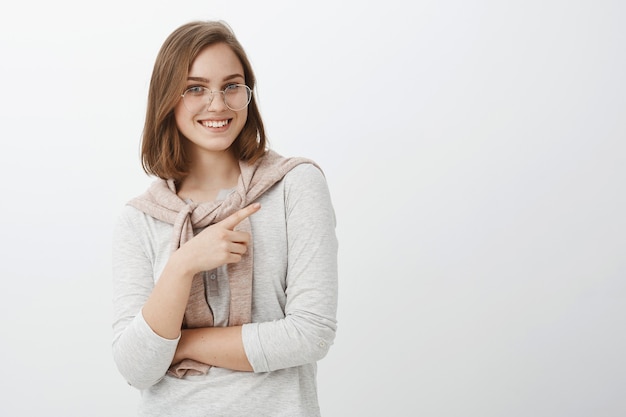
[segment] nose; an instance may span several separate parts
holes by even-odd
[[[212,92],[210,99],[206,107],[209,112],[213,111],[215,112],[222,111],[227,108],[225,101],[225,94],[221,91]]]

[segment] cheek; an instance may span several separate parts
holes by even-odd
[[[184,116],[186,112],[186,110],[180,102],[176,104],[174,108],[174,115],[177,122],[182,121],[182,119]]]
[[[238,120],[242,130],[245,125],[247,121],[248,115],[248,110],[246,109],[241,111],[240,111],[238,115]]]
[[[190,115],[188,111],[180,104],[182,103],[178,103],[174,109],[174,117],[176,125],[180,131],[184,130],[184,126],[187,124],[190,119]]]

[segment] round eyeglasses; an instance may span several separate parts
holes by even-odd
[[[217,93],[221,93],[223,97],[224,103],[230,110],[237,111],[241,110],[247,107],[252,97],[252,91],[246,84],[232,84],[219,91],[212,91],[205,87],[201,86],[194,86],[187,89],[182,95],[183,102],[186,109],[192,113],[197,114],[201,113],[208,108]]]

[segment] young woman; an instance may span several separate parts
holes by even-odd
[[[324,175],[315,162],[301,158],[286,158],[267,148],[265,133],[254,95],[255,77],[244,50],[228,26],[220,22],[190,22],[175,30],[166,40],[157,56],[151,80],[142,143],[142,163],[146,173],[158,177],[145,193],[130,201],[122,210],[115,232],[113,250],[113,357],[122,376],[141,392],[140,416],[320,416],[316,384],[316,362],[325,356],[335,337],[337,296],[337,248],[334,213]]]

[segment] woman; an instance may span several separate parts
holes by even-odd
[[[334,213],[324,175],[314,162],[301,158],[285,158],[267,149],[264,128],[253,93],[256,81],[246,54],[230,29],[222,22],[191,22],[175,30],[166,40],[157,56],[151,80],[142,143],[142,161],[145,172],[157,178],[145,193],[130,201],[123,209],[115,231],[113,255],[114,321],[113,357],[120,372],[129,384],[141,390],[140,416],[320,416],[316,384],[316,362],[325,356],[335,337],[337,294],[337,248]]]

